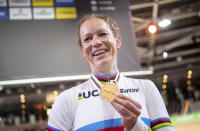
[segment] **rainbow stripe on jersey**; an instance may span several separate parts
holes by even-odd
[[[173,127],[173,125],[170,120],[169,118],[165,117],[161,118],[159,118],[152,121],[151,122],[151,127],[152,131],[155,131],[163,127],[168,127],[169,126]]]

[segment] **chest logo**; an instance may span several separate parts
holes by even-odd
[[[98,90],[94,90],[92,91],[87,91],[79,92],[78,96],[78,100],[90,98],[91,96],[95,97],[99,96],[99,94]]]
[[[127,89],[120,89],[120,93],[130,93],[139,92],[139,88],[131,88]]]

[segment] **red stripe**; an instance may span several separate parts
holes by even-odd
[[[108,80],[112,79],[116,77],[117,73],[115,75],[109,78],[105,78],[98,76],[94,76],[97,78],[101,80]]]
[[[153,126],[159,123],[164,122],[170,122],[170,120],[168,119],[164,119],[156,121],[150,124],[154,125]]]
[[[47,126],[47,130],[50,131],[57,131],[53,129],[52,129],[48,127]]]
[[[108,128],[97,130],[98,131],[124,131],[124,127],[122,126],[118,126],[120,127],[114,127]]]

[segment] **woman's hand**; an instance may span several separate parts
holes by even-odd
[[[123,126],[124,126],[126,131],[130,131],[134,126],[136,122],[138,117],[141,113],[141,105],[135,101],[128,97],[122,94],[118,94],[111,102],[112,105],[115,109],[121,116],[122,117],[122,121],[121,121]]]

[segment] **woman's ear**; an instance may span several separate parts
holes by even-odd
[[[116,45],[117,49],[120,49],[121,45],[121,40],[120,36],[117,36],[116,39]]]

